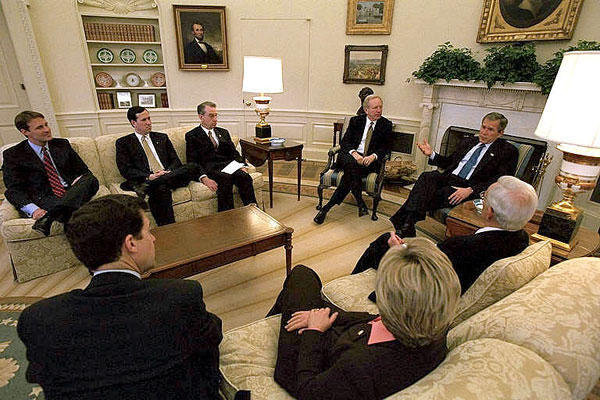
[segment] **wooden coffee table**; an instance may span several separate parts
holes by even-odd
[[[290,274],[292,258],[292,228],[283,225],[254,205],[244,207],[185,221],[158,227],[151,231],[156,239],[156,266],[146,273],[142,278],[181,278],[190,276],[279,247],[284,245],[286,258],[286,273]]]
[[[450,212],[446,221],[446,237],[466,235],[472,234],[480,228],[486,225],[485,219],[475,211],[475,207],[472,201],[467,201],[457,206]],[[557,248],[553,246],[551,264],[553,265],[568,259],[589,256],[595,252],[600,245],[600,234],[584,227],[580,227],[575,240],[575,247],[569,252]],[[538,209],[533,217],[524,228],[530,235],[538,231],[543,211]]]

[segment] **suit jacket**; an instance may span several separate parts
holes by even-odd
[[[493,230],[472,235],[451,237],[442,242],[438,243],[438,248],[446,254],[452,263],[461,283],[462,294],[468,289],[485,269],[498,260],[516,255],[523,251],[529,244],[529,237],[526,231],[522,230],[515,231],[497,230]]]
[[[116,142],[116,163],[121,174],[127,181],[125,186],[144,182],[152,172],[150,169],[147,157],[135,133],[119,138]],[[156,132],[150,132],[149,136],[154,146],[160,160],[165,170],[174,170],[182,166],[182,164],[167,134]]]
[[[504,175],[514,175],[518,160],[518,149],[503,139],[497,138],[490,146],[476,167],[468,181],[473,189],[475,196],[486,189],[500,177]],[[462,140],[454,153],[448,156],[443,156],[436,153],[434,160],[429,160],[429,164],[443,168],[447,173],[451,173],[458,165],[467,152],[480,141],[475,137],[469,137]]]
[[[204,43],[208,49],[206,53],[200,48],[195,39],[186,44],[184,48],[184,57],[185,63],[190,64],[221,64],[222,62],[221,58],[217,54],[211,45],[205,42]]]
[[[186,145],[186,157],[188,161],[198,164],[206,171],[220,170],[234,160],[243,163],[243,159],[235,147],[229,133],[226,129],[215,127],[214,131],[219,141],[219,145],[216,151],[211,141],[201,126],[198,126],[185,134]]]
[[[392,139],[392,123],[384,117],[380,117],[377,121],[373,133],[369,147],[365,155],[377,154],[377,159],[380,163],[386,155],[390,152]],[[351,118],[347,129],[340,143],[341,147],[341,151],[346,153],[353,149],[357,149],[361,141],[363,135],[367,117],[366,115],[355,116]]]
[[[447,255],[451,262],[461,284],[461,292],[464,293],[475,281],[484,270],[496,261],[519,254],[529,245],[529,237],[526,231],[522,230],[514,231],[494,230],[471,235],[451,237],[437,244],[438,248]],[[386,233],[381,235],[369,245],[357,263],[352,273],[359,273],[369,268],[377,269],[381,260],[389,248],[388,241],[390,234]],[[375,291],[368,296],[371,300],[375,301]]]
[[[186,280],[141,280],[132,275],[118,272],[108,272],[94,277],[87,288],[75,290],[35,303],[22,313],[17,327],[19,336],[26,346],[29,365],[26,373],[27,381],[41,384],[47,399],[217,399],[219,377],[218,364],[219,356],[218,345],[222,338],[220,318],[206,311],[202,296],[202,288],[198,282]]]
[[[396,340],[367,346],[372,326],[367,322],[376,317],[365,313],[347,313],[341,312],[333,327],[324,334],[309,330],[302,333],[300,343],[297,372],[297,389],[295,396],[300,399],[383,399],[411,385],[436,368],[446,356],[446,341],[445,337],[427,346],[412,348],[407,347]]]
[[[29,145],[28,140],[25,140],[3,152],[4,161],[2,168],[5,185],[7,189],[5,194],[10,203],[19,209],[30,203],[38,203],[42,197],[54,195],[48,180],[44,164]],[[59,174],[69,185],[79,176],[89,171],[87,166],[77,153],[73,149],[67,139],[55,138],[48,142],[48,148]]]

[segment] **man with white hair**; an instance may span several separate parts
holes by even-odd
[[[466,291],[486,268],[499,259],[510,257],[522,252],[529,245],[529,236],[523,228],[534,214],[538,203],[538,198],[534,188],[530,185],[512,176],[502,176],[488,188],[484,195],[482,215],[486,221],[486,226],[478,230],[472,235],[451,237],[437,244],[438,248],[447,255],[452,263],[461,283],[462,294]],[[352,274],[358,273],[370,268],[377,269],[380,261],[389,248],[395,246],[403,244],[404,240],[391,231],[382,235],[373,242],[360,258]],[[373,301],[374,297],[372,293],[370,297]]]

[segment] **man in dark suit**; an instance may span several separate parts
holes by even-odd
[[[233,185],[237,186],[242,202],[246,205],[257,202],[254,192],[252,178],[248,173],[247,168],[241,167],[231,174],[221,171],[233,161],[243,164],[243,159],[235,147],[227,130],[216,126],[218,121],[218,113],[215,103],[207,101],[200,104],[197,108],[198,116],[201,122],[199,126],[186,133],[186,155],[188,162],[192,162],[201,166],[204,172],[200,180],[211,190],[217,192],[218,206],[218,211],[224,211],[234,208],[233,193]]]
[[[51,130],[42,114],[34,111],[23,111],[15,117],[15,126],[27,139],[3,152],[3,175],[6,188],[5,197],[23,214],[36,220],[32,228],[48,237],[53,221],[66,222],[70,217],[71,213],[93,197],[99,189],[99,183],[80,157],[73,149],[67,139],[53,138]]]
[[[182,164],[167,134],[152,131],[152,125],[149,113],[144,107],[134,106],[128,110],[127,116],[135,132],[129,135],[119,138],[116,142],[116,162],[121,175],[127,180],[120,185],[123,190],[134,190],[142,199],[147,194],[151,212],[158,226],[174,223],[175,219],[172,203],[172,190],[185,186],[193,179],[197,179],[201,172],[200,168],[193,164]]]
[[[19,336],[27,348],[28,367],[26,375],[28,381],[40,384],[47,399],[218,399],[219,373],[218,369],[219,353],[218,346],[222,338],[221,320],[206,310],[201,285],[195,280],[167,279],[141,280],[141,275],[154,266],[155,246],[148,219],[144,214],[145,202],[137,197],[120,194],[105,196],[86,204],[76,211],[67,225],[66,235],[76,256],[90,271],[93,276],[87,287],[39,301],[23,312],[17,328]]]
[[[286,279],[283,289],[269,314],[282,313],[274,380],[297,399],[383,399],[421,379],[441,363],[446,354],[446,332],[454,316],[460,290],[458,279],[447,258],[428,239],[416,238],[408,241],[406,247],[393,249],[385,257],[378,275],[377,292],[380,297],[380,316],[356,312],[344,312],[321,298],[321,281],[316,273],[304,265],[296,265]],[[396,293],[406,293],[402,297]]]
[[[523,228],[535,213],[538,201],[537,194],[532,186],[512,176],[503,176],[489,187],[484,196],[484,206],[482,212],[487,224],[472,235],[451,237],[437,244],[438,248],[448,256],[460,280],[462,293],[466,291],[486,268],[498,260],[516,255],[523,251],[529,244],[529,236]],[[392,231],[382,235],[370,244],[357,263],[351,274],[356,274],[371,268],[377,269],[382,258],[389,249],[405,242]],[[370,297],[374,302],[374,291]]]
[[[425,172],[420,175],[404,204],[390,219],[400,237],[412,237],[416,236],[415,225],[419,220],[424,220],[427,211],[456,205],[470,199],[476,198],[501,176],[506,175],[514,175],[518,159],[518,151],[514,146],[504,140],[500,139],[508,122],[506,118],[500,113],[493,112],[488,114],[483,118],[478,137],[470,137],[462,140],[454,153],[448,156],[443,156],[434,152],[427,141],[417,144],[422,153],[429,157],[429,164],[442,168],[445,172],[435,171]]]
[[[365,98],[363,107],[366,114],[351,118],[348,128],[341,141],[337,164],[344,172],[340,183],[328,203],[323,206],[314,219],[315,223],[320,224],[324,222],[327,213],[333,206],[341,203],[350,191],[354,195],[359,211],[359,217],[368,214],[368,209],[362,197],[362,178],[372,172],[378,171],[381,167],[381,163],[390,150],[392,137],[392,122],[382,116],[383,101],[379,96],[370,95]]]
[[[222,60],[211,45],[204,41],[204,25],[200,22],[195,21],[191,25],[191,29],[194,36],[194,39],[185,45],[184,50],[184,59],[186,64],[221,64]]]

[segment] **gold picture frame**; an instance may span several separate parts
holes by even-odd
[[[356,0],[348,0],[346,34],[350,35],[369,34],[378,35],[391,34],[393,10],[394,6],[394,0],[374,0],[370,1]]]
[[[381,85],[385,84],[385,77],[388,49],[388,45],[371,45],[367,46],[345,45],[345,59],[343,79],[343,83],[361,83]]]
[[[179,64],[179,68],[183,70],[216,71],[214,70],[229,71],[226,22],[226,6],[173,5],[175,20]]]
[[[477,37],[477,43],[484,43],[544,40],[562,40],[571,38],[580,13],[583,0],[484,0],[482,15]]]

